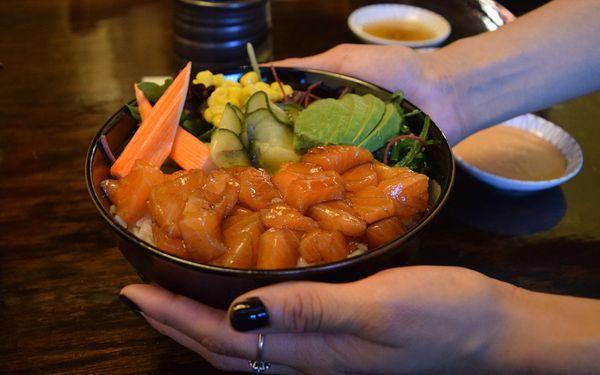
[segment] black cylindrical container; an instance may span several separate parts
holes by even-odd
[[[196,68],[227,68],[247,64],[246,43],[252,43],[260,56],[265,60],[271,57],[270,29],[271,27],[270,4],[268,0],[235,0],[227,1],[205,0],[174,0],[174,49],[179,60],[192,60]]]

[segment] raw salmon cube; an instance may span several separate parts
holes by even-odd
[[[366,238],[369,248],[373,249],[386,244],[406,233],[406,229],[402,223],[401,220],[396,217],[391,217],[369,225],[366,232]]]
[[[190,195],[183,212],[182,218],[179,222],[179,226],[190,260],[201,263],[205,263],[221,256],[227,252],[228,248],[223,242],[221,227],[224,211],[221,205],[217,205],[203,198],[201,189],[197,189]]]
[[[327,146],[314,147],[302,156],[302,161],[319,165],[325,170],[333,170],[339,173],[343,173],[349,169],[359,165],[373,160],[373,155],[367,150],[357,146],[335,145]]]
[[[344,235],[336,231],[329,231],[321,229],[313,229],[305,234],[300,241],[299,250],[301,255],[306,262],[311,263],[333,262],[347,258],[349,248],[348,244]]]
[[[223,235],[224,241],[228,248],[228,251],[221,258],[217,259],[217,264],[227,267],[236,268],[254,268],[257,260],[260,235],[264,232],[264,228],[260,220],[259,214],[255,212],[250,212],[234,211],[231,216],[223,222]]]
[[[240,178],[240,174],[242,173],[249,168],[253,168],[252,167],[240,166],[235,166],[223,169],[223,170],[231,176],[235,178],[239,183]]]
[[[410,174],[414,172],[408,168],[404,167],[392,167],[380,162],[375,160],[372,164],[373,168],[377,175],[378,181],[380,182],[384,180],[400,176],[406,174]]]
[[[291,184],[287,188],[283,193],[285,201],[291,206],[302,212],[304,212],[311,206],[317,203],[333,200],[337,200],[343,198],[345,191],[343,181],[337,172],[333,171],[325,171],[308,175],[297,179]]]
[[[286,229],[271,228],[263,233],[260,237],[257,264],[257,269],[271,269],[292,268],[296,266],[300,255],[298,250],[299,244],[299,238],[292,230]]]
[[[274,202],[282,201],[282,195],[272,183],[269,174],[262,170],[254,168],[247,168],[239,174],[240,190],[239,198],[240,203],[254,210],[259,210]]]
[[[347,236],[354,237],[359,237],[363,235],[366,229],[366,222],[346,203],[342,201],[330,201],[313,205],[308,211],[308,216],[316,220],[321,228],[331,231],[339,231]]]
[[[344,182],[346,190],[350,192],[356,192],[367,186],[376,186],[378,182],[377,175],[374,169],[373,164],[369,163],[365,163],[349,170],[342,175]]]
[[[191,170],[183,173],[176,172],[176,177],[170,175],[169,180],[153,187],[148,202],[148,208],[153,221],[169,236],[177,238],[182,238],[178,226],[179,221],[188,198],[192,191],[204,185],[205,176],[202,170]]]
[[[372,186],[367,186],[356,193],[350,194],[347,197],[351,206],[368,225],[376,221],[390,217],[395,214],[395,208],[394,203],[380,188]]]
[[[119,180],[108,180],[103,182],[102,186],[111,201],[116,207],[116,214],[126,223],[128,227],[132,226],[147,213],[147,202],[149,198],[152,187],[163,182],[165,178],[160,169],[143,160],[136,160],[129,174]]]
[[[377,186],[382,190],[393,200],[395,207],[396,215],[402,219],[408,219],[427,210],[429,197],[428,188],[428,176],[410,171],[410,173],[406,173],[400,174],[396,177],[381,181]]]
[[[203,186],[200,190],[200,196],[215,205],[225,218],[237,204],[240,190],[239,182],[232,176],[224,170],[215,170],[208,175]]]
[[[299,178],[318,173],[323,171],[322,167],[314,164],[304,163],[284,163],[276,173],[272,177],[272,181],[279,191],[284,194],[290,185]]]
[[[235,216],[241,214],[250,213],[254,212],[253,211],[247,208],[242,206],[236,205],[234,207],[230,213],[230,217]]]
[[[189,259],[189,256],[185,248],[185,245],[182,239],[178,238],[172,238],[164,231],[160,227],[153,223],[152,226],[152,231],[155,245],[157,247],[165,252],[183,259]]]
[[[234,244],[229,245],[227,252],[222,256],[211,261],[210,264],[229,268],[250,269],[254,268],[256,262],[251,239],[248,236],[237,238]]]
[[[309,217],[305,216],[299,211],[284,203],[276,203],[268,206],[260,211],[260,218],[262,222],[266,227],[271,228],[290,229],[300,231],[306,231],[311,229],[318,228],[318,223]]]

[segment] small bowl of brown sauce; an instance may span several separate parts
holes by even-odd
[[[423,47],[429,47],[438,45],[447,39],[451,31],[451,27],[448,21],[440,15],[427,9],[414,6],[399,4],[375,4],[356,9],[348,18],[348,25],[351,30],[358,38],[367,43],[390,45],[401,45],[418,48]]]
[[[530,114],[526,114],[475,133],[457,144],[452,151],[457,162],[467,173],[497,189],[513,191],[530,192],[551,188],[561,184],[575,176],[583,166],[583,156],[581,148],[574,138],[560,127],[540,117]]]

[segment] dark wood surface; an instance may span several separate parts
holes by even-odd
[[[132,83],[146,75],[165,75],[175,71],[172,47],[172,8],[169,1],[135,0],[2,0],[0,8],[0,144],[0,372],[79,373],[137,373],[212,372],[211,368],[199,357],[156,333],[116,298],[121,287],[140,280],[116,248],[110,229],[102,223],[86,192],[83,176],[84,158],[88,143],[101,124],[132,96]],[[561,187],[530,197],[508,197],[492,192],[459,172],[453,196],[447,207],[423,237],[416,263],[462,265],[530,289],[600,298],[600,201],[596,186],[600,181],[600,126],[600,93],[596,93],[548,109],[541,114],[564,127],[582,144],[586,163],[580,175]],[[370,1],[332,0],[274,1],[273,6],[273,57],[278,58],[315,53],[341,42],[355,41],[344,23],[351,10]],[[450,9],[447,13],[455,28],[453,38],[476,33],[481,26],[468,18],[466,13]]]

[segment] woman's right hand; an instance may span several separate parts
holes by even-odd
[[[451,78],[445,72],[444,65],[439,63],[432,53],[421,53],[402,46],[383,46],[352,44],[341,44],[323,53],[303,58],[291,58],[275,62],[274,66],[311,68],[335,72],[355,77],[378,85],[391,91],[401,90],[405,93],[405,97],[431,116],[434,121],[442,128],[451,144],[458,142],[462,137],[464,132],[460,125],[460,106],[456,105],[457,100],[452,89]]]

